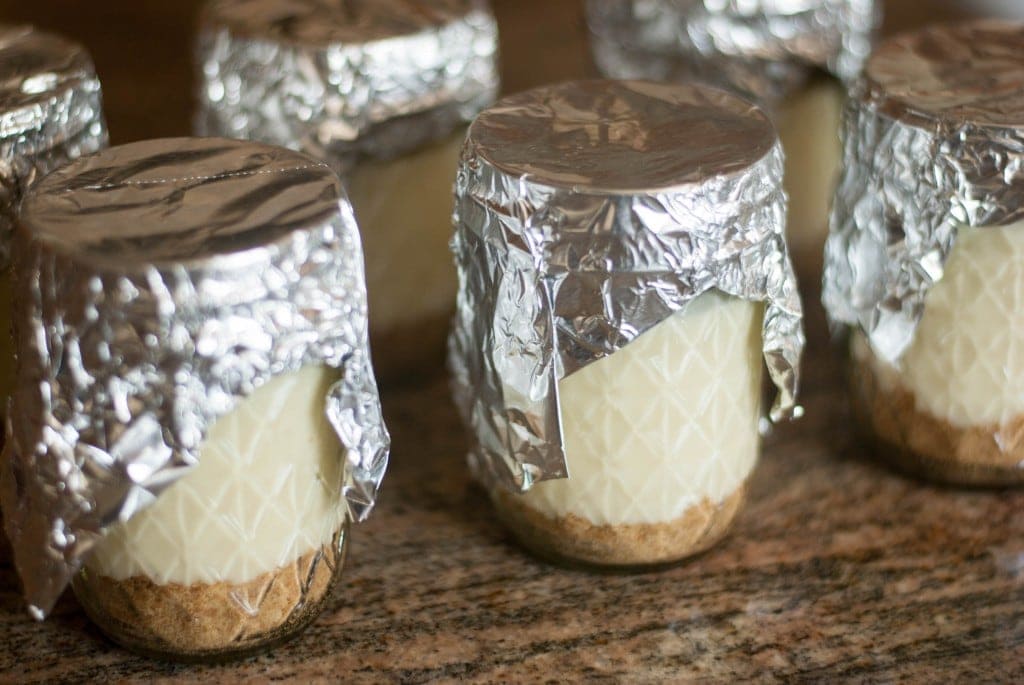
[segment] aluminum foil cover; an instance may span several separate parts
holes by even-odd
[[[0,269],[8,265],[10,234],[16,207],[27,185],[68,161],[106,146],[107,134],[102,112],[100,85],[89,57],[82,47],[59,37],[38,31],[28,26],[0,26]]]
[[[273,376],[313,364],[326,364],[343,372],[325,399],[325,409],[347,457],[346,485],[338,500],[356,520],[368,515],[386,467],[389,445],[369,356],[363,261],[356,225],[338,177],[324,164],[285,149],[221,139],[165,139],[112,148],[70,163],[35,186],[26,197],[14,237],[15,329],[19,358],[0,485],[6,527],[31,610],[38,617],[45,615],[106,527],[131,518],[196,465],[209,424]]]
[[[801,305],[783,234],[785,207],[782,155],[773,127],[761,110],[741,99],[710,87],[642,82],[586,81],[545,87],[506,98],[482,113],[470,127],[457,178],[453,245],[460,283],[449,357],[456,402],[474,439],[469,461],[479,479],[525,491],[536,481],[567,476],[560,424],[558,380],[612,354],[710,289],[764,304],[763,354],[778,393],[770,415],[777,420],[794,413],[799,361],[804,342]]]
[[[445,136],[493,101],[497,92],[497,26],[485,0],[215,0],[206,5],[198,51],[200,85],[197,133],[262,140],[304,151],[331,163],[338,172],[345,172],[359,156],[390,158]]]
[[[824,68],[846,81],[854,78],[870,53],[873,37],[881,17],[875,0],[587,0],[587,12],[595,61],[603,74],[616,78],[645,78],[676,81],[698,79],[730,87],[761,101],[774,102],[806,80],[812,68]]]
[[[833,327],[860,326],[877,355],[895,364],[911,343],[930,287],[942,278],[944,263],[955,243],[958,226],[977,227],[1003,225],[1024,219],[1024,25],[989,21],[939,26],[886,40],[869,60],[846,108],[844,127],[844,165],[834,202],[826,248],[823,299]]]

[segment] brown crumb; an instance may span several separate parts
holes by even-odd
[[[344,557],[344,529],[335,535],[335,541],[300,557],[294,564],[266,573],[241,585],[224,582],[208,584],[157,584],[142,575],[120,581],[84,570],[75,577],[73,585],[77,598],[91,619],[112,639],[130,649],[154,656],[195,661],[215,661],[243,656],[290,639],[318,615],[340,573]]]
[[[597,565],[622,567],[659,565],[678,561],[706,550],[724,537],[745,499],[746,487],[745,483],[718,505],[706,499],[689,509],[675,521],[652,524],[596,525],[575,514],[554,518],[529,506],[522,497],[499,489],[492,490],[491,498],[500,517],[525,546],[546,557]]]
[[[868,359],[859,359],[860,353],[854,352],[851,356],[850,384],[854,413],[859,424],[870,431],[896,466],[922,477],[951,484],[998,486],[1024,484],[1024,415],[1004,426],[993,424],[960,428],[917,408],[916,399],[910,391],[896,384],[889,388],[884,387]]]

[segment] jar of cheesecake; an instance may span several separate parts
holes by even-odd
[[[758,456],[763,358],[779,393],[770,414],[775,420],[794,414],[799,359],[803,345],[801,306],[783,235],[782,153],[768,116],[747,101],[711,87],[632,81],[587,81],[548,86],[505,98],[479,115],[469,129],[457,180],[454,241],[460,286],[450,352],[456,402],[472,437],[470,466],[489,492],[500,517],[525,545],[545,557],[596,566],[643,567],[677,561],[710,547],[727,532],[742,504]]]
[[[344,177],[362,235],[366,258],[371,338],[376,367],[387,382],[442,369],[444,341],[454,306],[456,278],[447,244],[451,235],[452,187],[467,122],[497,95],[497,26],[485,0],[378,0],[374,2],[328,2],[324,0],[213,0],[205,6],[199,50],[200,82],[197,133],[261,140],[304,151],[326,161]]]
[[[599,71],[613,78],[642,78],[673,81],[702,80],[734,90],[763,105],[773,116],[785,154],[785,189],[789,197],[787,236],[797,269],[811,282],[820,279],[823,245],[827,232],[829,204],[834,190],[841,155],[839,128],[846,83],[856,76],[869,52],[881,12],[875,0],[586,0],[593,55]]]
[[[824,302],[834,327],[850,330],[852,401],[859,424],[893,463],[916,474],[955,484],[1007,485],[1024,483],[1024,153],[1024,24],[980,21],[934,27],[888,39],[873,54],[852,94],[846,117],[844,169],[836,196],[826,254]]]
[[[350,522],[367,515],[387,462],[388,442],[368,353],[364,275],[357,229],[339,179],[324,163],[285,149],[240,141],[182,138],[133,143],[86,156],[51,174],[28,193],[14,235],[17,387],[0,485],[7,529],[31,612],[42,619],[69,581],[86,612],[102,631],[119,643],[144,654],[188,660],[218,660],[252,653],[295,636],[325,607],[343,564]]]
[[[6,413],[6,401],[13,383],[13,353],[9,330],[11,298],[9,269],[10,235],[17,205],[27,187],[49,172],[72,159],[97,150],[107,144],[107,134],[102,111],[101,90],[91,59],[82,46],[55,35],[42,32],[28,26],[0,26],[0,320],[3,328],[0,333],[0,417]]]

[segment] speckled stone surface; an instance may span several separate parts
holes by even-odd
[[[560,681],[584,678],[623,681],[778,679],[891,681],[906,678],[919,682],[1011,681],[1024,679],[1024,492],[962,492],[924,485],[893,474],[876,464],[848,435],[846,406],[834,381],[839,369],[821,347],[808,366],[805,420],[776,431],[752,480],[751,498],[732,535],[712,552],[670,571],[638,575],[595,575],[553,567],[528,557],[496,523],[485,496],[468,481],[462,460],[464,442],[443,382],[391,392],[385,399],[395,440],[394,466],[375,517],[354,531],[349,568],[329,610],[300,639],[267,655],[232,665],[203,667],[163,664],[132,656],[100,638],[68,595],[46,623],[32,623],[22,611],[13,572],[6,558],[0,568],[0,678],[32,682],[102,678],[179,678],[203,682],[278,679],[419,682],[435,680],[504,681]]]
[[[922,484],[888,472],[851,438],[839,367],[825,346],[820,309],[813,307],[812,343],[803,400],[808,416],[775,432],[752,479],[751,498],[732,535],[710,553],[670,571],[640,575],[595,575],[552,567],[529,557],[495,521],[484,494],[470,484],[463,466],[464,440],[442,380],[385,390],[385,403],[396,449],[379,508],[370,522],[354,529],[349,567],[327,612],[299,639],[266,655],[226,666],[198,667],[153,662],[124,652],[100,637],[68,594],[45,623],[35,623],[24,613],[7,552],[0,552],[0,682],[150,681],[229,682],[297,681],[402,682],[731,681],[1024,682],[1024,492],[955,491]],[[196,2],[47,0],[35,4],[0,0],[0,21],[29,21],[82,38],[93,52],[106,90],[114,142],[188,131],[188,36]],[[497,0],[508,90],[587,73],[579,3],[575,0]],[[895,26],[912,25],[911,0],[894,1]],[[539,12],[549,18],[541,27],[529,20]]]

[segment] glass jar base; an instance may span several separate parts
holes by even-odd
[[[1024,487],[1024,468],[1007,468],[963,462],[955,460],[942,460],[919,454],[908,449],[880,439],[869,434],[868,430],[861,430],[863,440],[875,450],[879,459],[896,470],[909,476],[943,485],[982,488]]]
[[[186,662],[213,663],[240,659],[266,650],[291,640],[319,615],[330,598],[340,576],[347,548],[348,523],[336,533],[333,542],[303,555],[292,564],[239,584],[222,583],[183,585],[173,583],[160,585],[140,576],[119,580],[82,570],[74,579],[72,585],[79,602],[91,620],[109,639],[131,651],[153,658]]]
[[[551,517],[529,506],[517,495],[500,490],[492,491],[491,498],[499,518],[525,548],[540,557],[559,565],[606,572],[643,572],[675,566],[709,549],[726,536],[745,499],[746,489],[745,483],[718,505],[706,501],[691,508],[675,521],[650,524],[596,525],[578,516]]]
[[[854,358],[850,366],[850,383],[853,413],[858,429],[864,440],[874,447],[880,460],[909,475],[947,485],[977,487],[1007,487],[1024,485],[1024,417],[1020,417],[1008,428],[991,425],[962,428],[918,409],[914,395],[898,385],[884,386],[867,361],[858,361]]]

